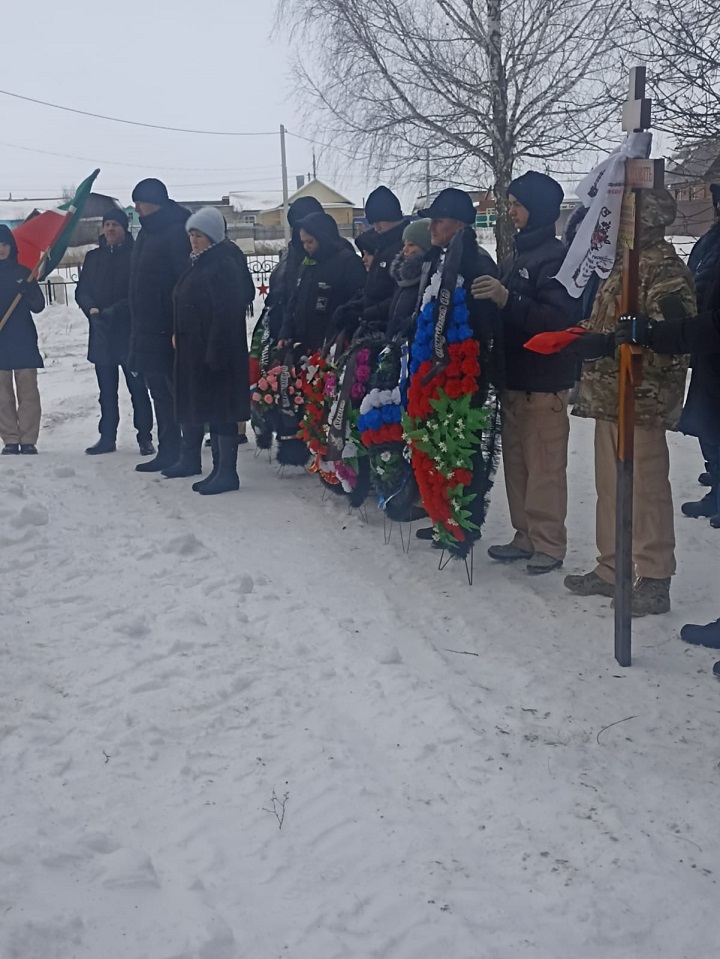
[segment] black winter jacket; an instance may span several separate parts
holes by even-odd
[[[361,259],[346,240],[337,238],[322,244],[312,260],[306,257],[302,264],[295,292],[282,329],[280,338],[301,344],[300,353],[310,354],[321,347],[331,329],[331,322],[337,309],[351,300],[361,289],[365,280],[366,272]]]
[[[130,263],[134,241],[129,232],[122,243],[111,247],[101,235],[98,248],[87,252],[75,292],[75,300],[89,320],[88,360],[94,364],[117,366],[126,362],[130,337],[130,311],[128,297],[130,274]],[[89,315],[92,308],[100,310],[98,314]]]
[[[38,340],[37,331],[31,314],[41,312],[45,306],[44,296],[37,282],[25,283],[31,271],[18,262],[13,240],[10,257],[0,261],[0,321],[20,291],[24,294],[0,333],[0,371],[43,368],[44,364],[38,348]]]
[[[701,312],[710,306],[706,301],[713,289],[717,266],[720,261],[720,219],[695,244],[688,259],[688,267],[694,275],[698,307]]]
[[[173,352],[171,340],[173,329],[173,290],[179,277],[186,270],[191,247],[185,228],[190,212],[170,200],[152,215],[140,218],[142,228],[136,239],[131,258],[129,293],[131,328],[129,363],[132,371],[170,373],[173,366]]]
[[[190,424],[229,423],[248,420],[250,415],[250,391],[246,312],[254,296],[254,284],[244,256],[235,243],[227,240],[211,247],[192,261],[178,281],[174,294],[176,348],[175,353],[175,401],[177,422]]]
[[[501,315],[504,342],[505,366],[504,387],[510,390],[533,392],[554,392],[572,388],[576,378],[577,362],[575,358],[558,354],[548,356],[532,353],[524,348],[524,343],[537,333],[567,329],[581,321],[581,301],[573,299],[555,277],[566,255],[566,247],[555,237],[555,227],[552,225],[518,233],[514,239],[515,251],[501,263],[500,278],[510,295]]]

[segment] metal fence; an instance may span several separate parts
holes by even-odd
[[[78,281],[79,271],[75,268],[62,268],[57,270],[40,284],[48,305],[55,303],[65,305],[74,301],[74,292]],[[251,255],[247,257],[249,268],[257,291],[256,295],[264,300],[268,292],[270,274],[280,260],[280,254],[270,255]]]

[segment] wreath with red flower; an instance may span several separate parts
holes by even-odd
[[[411,449],[412,464],[424,507],[433,523],[435,540],[456,555],[465,555],[479,527],[473,522],[470,506],[476,494],[468,491],[473,482],[473,458],[482,446],[482,433],[488,424],[488,412],[473,403],[480,373],[479,344],[472,335],[465,291],[461,286],[453,293],[453,307],[446,330],[448,364],[433,375],[434,302],[428,302],[418,317],[417,331],[412,349],[411,376],[406,414],[403,419],[405,435]]]
[[[338,487],[340,482],[333,467],[325,461],[327,449],[328,415],[335,390],[337,377],[334,367],[326,356],[318,351],[311,356],[307,362],[303,379],[304,413],[298,434],[313,455],[313,462],[308,468],[309,472],[318,474],[321,480],[330,486]]]

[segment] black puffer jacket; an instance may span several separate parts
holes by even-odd
[[[554,392],[572,388],[576,378],[576,358],[559,354],[548,356],[536,354],[524,349],[524,343],[537,333],[566,329],[581,321],[581,301],[573,299],[555,277],[566,255],[566,247],[556,238],[554,225],[520,231],[514,238],[515,251],[501,263],[500,280],[511,294],[500,316],[503,331],[505,362],[504,387],[510,390],[533,392]]]
[[[653,347],[657,352],[692,353],[692,375],[678,429],[687,434],[696,436],[709,445],[720,446],[720,346],[718,342],[718,329],[720,325],[720,256],[715,262],[715,277],[705,288],[703,310],[698,319],[696,328],[695,320],[666,321],[656,327],[654,339],[662,343],[663,332],[669,336],[675,328],[679,331],[677,341],[682,348],[657,350],[653,341]]]
[[[191,424],[239,422],[250,418],[250,393],[246,311],[253,298],[254,286],[244,255],[233,242],[226,240],[207,250],[191,262],[177,283],[174,294],[176,347],[175,354],[175,393],[176,415],[178,422]]]
[[[129,364],[134,371],[170,373],[173,366],[173,352],[171,340],[173,329],[173,290],[179,276],[186,270],[191,247],[185,228],[190,212],[170,200],[152,215],[140,218],[142,228],[135,243],[131,258],[129,293],[131,329]]]
[[[0,262],[0,321],[20,291],[24,294],[0,333],[0,371],[43,368],[44,364],[38,348],[37,331],[31,314],[41,312],[45,306],[45,300],[37,282],[25,283],[31,271],[19,263],[17,257],[17,247],[11,231],[6,226],[0,226],[0,242],[9,244],[11,249],[10,256]]]
[[[75,292],[75,300],[89,320],[88,360],[94,364],[119,365],[127,360],[130,336],[130,311],[128,297],[130,274],[130,263],[134,241],[128,232],[124,241],[114,246],[108,245],[104,236],[100,236],[99,247],[88,252],[85,258]],[[98,314],[89,315],[92,308],[100,310]]]
[[[319,248],[312,258],[306,257],[303,261],[293,299],[281,331],[280,338],[301,344],[300,352],[312,353],[322,345],[331,327],[331,322],[337,308],[351,300],[361,290],[366,274],[361,258],[356,254],[349,243],[340,237],[335,221],[328,214],[314,214],[302,221],[301,226],[319,241]]]
[[[695,244],[688,259],[688,266],[694,277],[697,297],[698,309],[702,312],[706,307],[706,298],[710,296],[713,289],[717,266],[720,261],[720,219]]]
[[[397,287],[390,305],[386,334],[388,342],[396,338],[404,339],[412,339],[414,332],[414,319],[418,302],[420,281],[425,253],[421,252],[405,257],[401,251],[394,257],[390,272]]]

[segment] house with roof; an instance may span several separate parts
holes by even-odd
[[[361,219],[364,215],[364,209],[357,206],[348,198],[315,177],[309,180],[292,194],[289,198],[290,203],[302,197],[312,196],[319,201],[325,212],[332,216],[337,223],[341,233],[349,236],[353,235],[355,221]],[[284,209],[281,201],[265,211],[258,211],[256,221],[260,226],[267,227],[283,228],[284,218]]]
[[[678,207],[678,214],[675,222],[668,232],[670,235],[696,237],[702,236],[714,224],[714,214],[710,189],[711,183],[720,183],[720,139],[711,139],[680,148],[666,164],[665,183],[668,190],[675,196]]]

